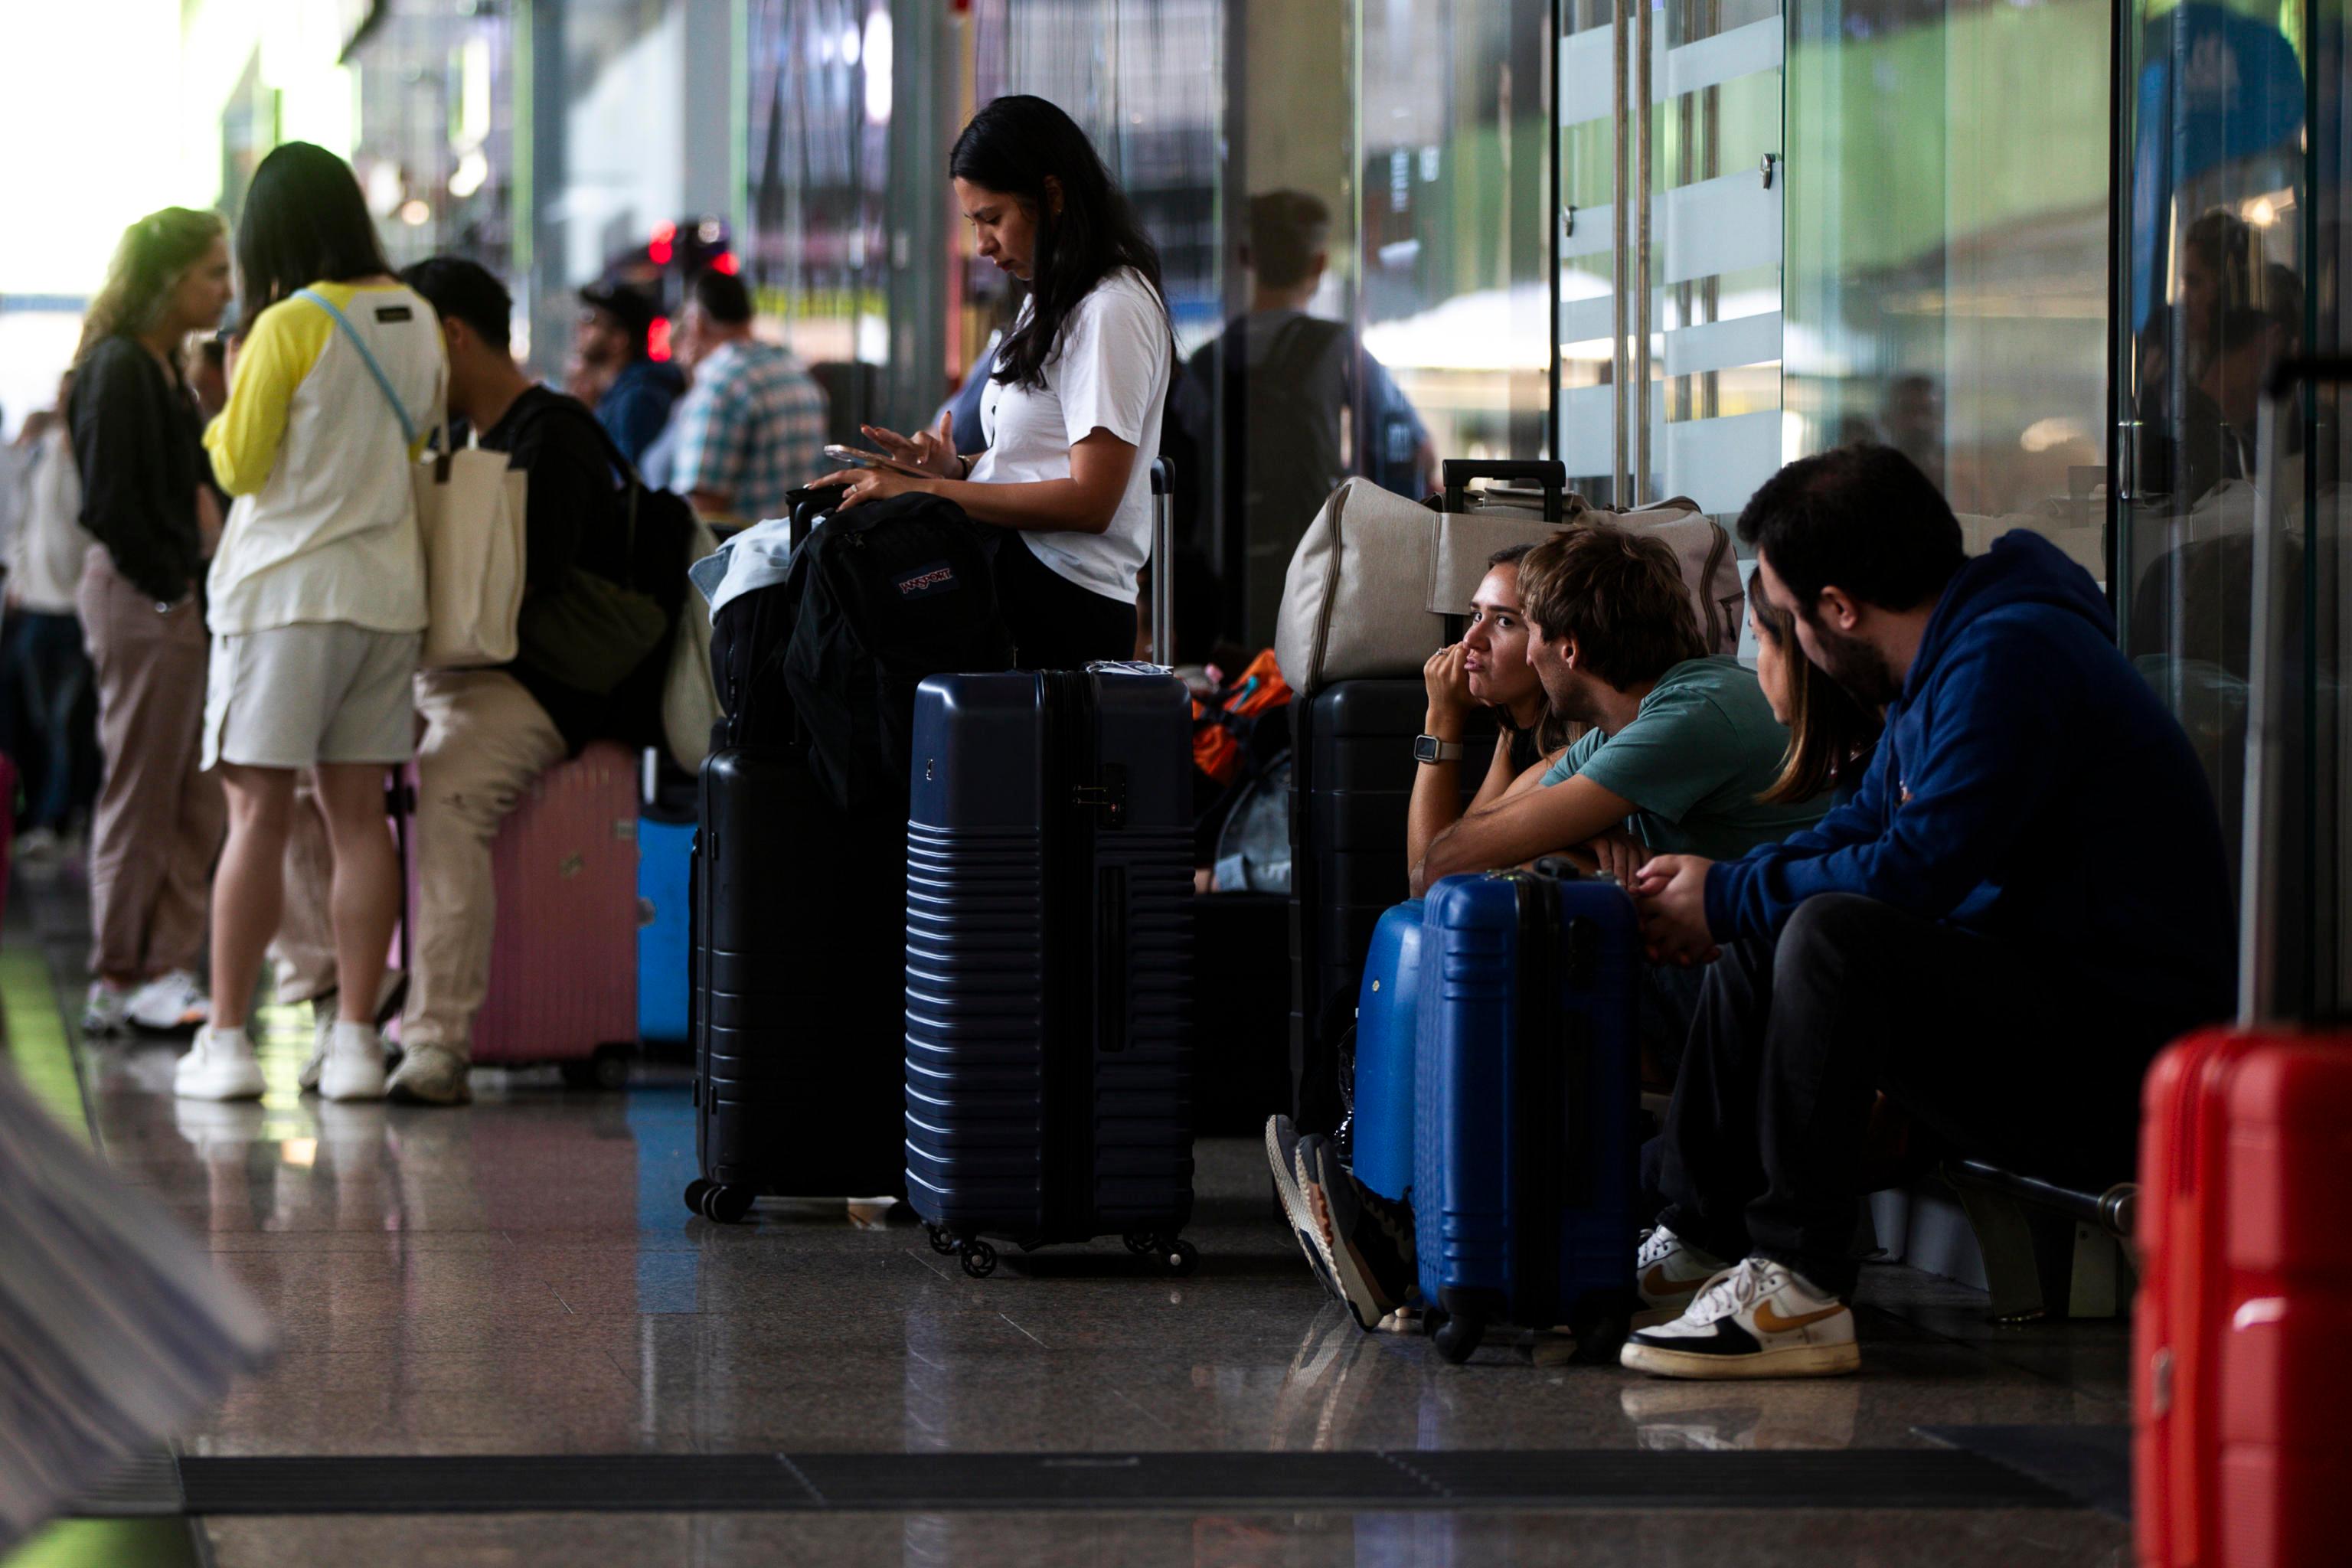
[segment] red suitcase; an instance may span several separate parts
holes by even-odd
[[[2140,1184],[2144,1271],[2135,1316],[2136,1511],[2139,1562],[2150,1568],[2268,1568],[2340,1563],[2352,1557],[2338,1509],[2352,1493],[2352,1445],[2344,1438],[2344,1413],[2352,1407],[2352,1253],[2339,1234],[2352,1192],[2352,1037],[2212,1030],[2173,1046],[2158,1059],[2146,1084]]]
[[[502,825],[492,848],[496,911],[487,998],[472,1026],[471,1060],[478,1066],[561,1063],[568,1081],[618,1087],[637,1035],[637,783],[634,758],[619,744],[600,742],[540,776]],[[408,898],[416,898],[414,855],[407,857]]]

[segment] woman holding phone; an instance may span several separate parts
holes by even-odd
[[[1029,297],[996,358],[981,405],[987,448],[973,458],[957,456],[950,416],[910,438],[868,426],[865,432],[897,466],[842,469],[817,482],[846,486],[842,510],[915,491],[955,500],[972,519],[1010,531],[996,553],[997,593],[1024,668],[1054,668],[1132,657],[1139,572],[1149,556],[1152,510],[1149,469],[1158,452],[1174,347],[1156,252],[1084,132],[1059,108],[1032,96],[996,99],[975,116],[954,145],[950,169],[960,208],[974,228],[980,255],[1028,286]]]

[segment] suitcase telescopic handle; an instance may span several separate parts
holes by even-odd
[[[2299,705],[2285,687],[2290,666],[2284,645],[2298,619],[2291,604],[2289,517],[2301,498],[2285,494],[2284,461],[2295,424],[2294,398],[2305,384],[2352,382],[2352,357],[2299,356],[2281,360],[2267,377],[2259,408],[2256,447],[2252,580],[2240,900],[2239,1011],[2241,1026],[2250,1027],[2276,1020],[2282,997],[2279,930],[2279,824],[2284,816],[2290,749]]]
[[[1152,656],[1156,662],[1172,668],[1177,663],[1173,643],[1172,617],[1175,570],[1171,495],[1173,483],[1172,466],[1165,457],[1155,458],[1150,469],[1150,483],[1153,500],[1153,524],[1150,620]]]
[[[1567,483],[1564,464],[1555,459],[1446,459],[1440,465],[1445,510],[1456,513],[1465,509],[1467,488],[1472,480],[1504,481],[1533,481],[1543,489],[1543,515],[1546,521],[1561,521],[1565,515],[1564,503]]]

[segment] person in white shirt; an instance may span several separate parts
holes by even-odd
[[[882,468],[841,470],[816,482],[847,486],[843,510],[910,492],[952,500],[975,520],[1008,530],[994,560],[999,599],[1024,668],[1056,668],[1133,657],[1138,574],[1150,551],[1152,505],[1149,472],[1158,450],[1175,347],[1155,248],[1083,132],[1061,109],[1035,97],[995,99],[974,117],[957,141],[949,163],[956,195],[983,258],[1029,286],[1029,298],[996,356],[981,407],[987,448],[972,459],[956,455],[951,418],[910,437],[867,426],[866,436],[914,474]]]
[[[73,379],[69,371],[61,380],[55,410],[29,417],[18,441],[23,465],[20,521],[9,542],[6,584],[6,650],[0,666],[8,671],[9,688],[0,697],[0,750],[28,768],[26,814],[15,850],[18,861],[36,865],[65,854],[78,805],[86,806],[88,790],[78,788],[77,759],[95,746],[87,720],[76,721],[94,684],[76,602],[86,557],[95,541],[79,521],[82,492],[65,416]]]
[[[388,1087],[373,1010],[400,903],[400,866],[383,806],[383,770],[411,758],[416,739],[413,686],[426,616],[424,557],[410,472],[444,402],[447,372],[436,312],[391,273],[352,171],[324,149],[297,142],[277,148],[257,170],[237,232],[236,254],[248,333],[231,363],[229,403],[205,435],[216,479],[235,500],[207,581],[213,650],[203,733],[204,764],[219,774],[229,801],[230,831],[215,879],[211,1019],[178,1068],[175,1092],[194,1099],[257,1099],[264,1088],[245,1028],[247,1006],[283,903],[282,865],[299,772],[310,770],[331,843],[341,1018],[326,1032],[320,1090],[328,1100],[381,1099]]]

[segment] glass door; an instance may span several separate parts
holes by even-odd
[[[1559,136],[1555,447],[1577,489],[1622,508],[1684,495],[1708,511],[1736,511],[1781,462],[1782,22],[1780,0],[1563,0],[1557,98]]]
[[[2263,862],[2241,850],[2243,923],[2263,934],[2253,994],[2264,1013],[2321,1016],[2343,1007],[2342,974],[2352,953],[2352,868],[2342,827],[2352,763],[2352,728],[2345,725],[2345,575],[2352,567],[2352,537],[2340,487],[2348,440],[2341,382],[2310,383],[2267,428],[2261,392],[2267,369],[2286,356],[2346,353],[2338,301],[2348,167],[2343,8],[2332,0],[2290,0],[2284,6],[2133,0],[2125,12],[2115,95],[2120,115],[2115,263],[2116,605],[2123,645],[2173,708],[2206,764],[2232,848],[2254,844],[2245,826],[2259,821],[2270,837]],[[2254,652],[2266,616],[2280,624],[2279,658],[2266,668]],[[2250,741],[2272,773],[2258,800],[2249,795]],[[2265,686],[2272,727],[2252,733],[2256,683]]]

